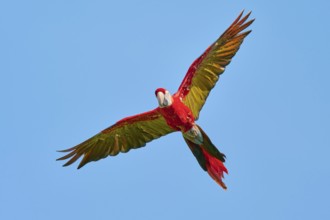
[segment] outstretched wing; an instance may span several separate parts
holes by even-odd
[[[158,108],[154,110],[133,116],[125,118],[80,144],[72,148],[60,151],[61,152],[68,152],[68,154],[56,160],[61,160],[70,159],[63,166],[67,166],[73,163],[82,156],[84,156],[78,167],[78,169],[85,165],[86,163],[104,158],[110,155],[114,156],[121,152],[127,152],[131,149],[142,147],[146,145],[146,143],[165,135],[174,131],[167,125],[165,120],[162,115],[158,112]]]
[[[244,39],[251,31],[241,32],[245,29],[255,20],[247,20],[251,12],[242,17],[243,13],[242,11],[238,17],[232,24],[200,57],[195,60],[188,70],[185,77],[176,94],[180,96],[185,104],[191,109],[196,120],[198,119],[200,110],[201,110],[212,88],[214,87],[220,76],[224,71],[226,66],[230,63],[232,58],[238,50]]]

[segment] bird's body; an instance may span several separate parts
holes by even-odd
[[[169,106],[161,108],[159,106],[158,109],[159,113],[164,117],[168,126],[177,131],[187,132],[189,130],[193,127],[195,121],[193,115],[191,111],[182,101],[178,96],[173,96],[172,99],[173,99],[173,103]]]
[[[242,17],[243,11],[229,28],[219,37],[217,41],[207,48],[205,52],[198,58],[193,63],[188,70],[178,90],[173,96],[165,88],[160,88],[155,91],[159,106],[153,110],[137,115],[124,118],[113,125],[80,144],[74,147],[60,152],[67,152],[68,154],[58,159],[59,160],[69,159],[64,166],[70,165],[83,156],[78,168],[80,168],[89,162],[94,161],[110,156],[114,156],[121,152],[127,152],[131,149],[138,148],[146,145],[146,143],[172,132],[181,131],[185,141],[196,158],[203,170],[207,171],[212,178],[222,187],[226,190],[226,187],[222,180],[224,172],[228,173],[224,165],[225,157],[213,144],[201,127],[197,125],[195,121],[199,118],[199,113],[203,106],[210,92],[229,63],[250,31],[241,32],[253,22],[253,20],[247,21],[250,13]]]

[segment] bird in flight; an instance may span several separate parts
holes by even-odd
[[[163,88],[156,89],[155,93],[159,106],[153,110],[122,119],[94,136],[74,147],[60,151],[68,154],[56,160],[68,160],[63,166],[69,166],[81,157],[83,157],[77,169],[92,161],[97,161],[108,156],[114,156],[121,152],[124,153],[132,149],[143,147],[149,142],[160,137],[176,131],[181,132],[185,141],[203,170],[207,172],[223,189],[227,188],[222,179],[225,173],[229,174],[224,164],[226,156],[217,149],[200,126],[196,124],[201,110],[210,92],[229,63],[238,50],[244,39],[252,30],[243,31],[253,23],[254,19],[248,20],[251,12],[243,16],[244,10],[240,14],[224,33],[211,45],[207,48],[205,52],[192,63],[176,93],[172,95],[169,91]]]

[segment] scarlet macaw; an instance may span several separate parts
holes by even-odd
[[[199,117],[199,113],[203,106],[210,92],[229,63],[238,50],[244,39],[251,31],[241,32],[245,29],[255,20],[247,20],[251,12],[242,17],[243,11],[240,14],[227,30],[210,46],[206,50],[201,56],[194,61],[188,70],[178,90],[173,96],[165,88],[158,88],[155,93],[159,106],[153,110],[133,116],[127,117],[121,120],[80,144],[75,147],[60,151],[69,153],[57,160],[69,159],[63,166],[67,166],[75,162],[79,157],[84,156],[78,167],[78,169],[85,165],[86,163],[104,158],[108,156],[114,156],[121,152],[127,152],[131,149],[142,147],[148,142],[175,131],[181,131],[185,141],[201,166],[222,188],[226,189],[226,185],[222,182],[223,172],[229,173],[223,163],[225,162],[225,155],[216,148],[206,134],[195,122]]]

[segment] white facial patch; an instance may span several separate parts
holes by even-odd
[[[171,94],[167,91],[165,92],[164,103],[163,102],[164,106],[170,106],[172,103],[172,98]]]
[[[167,91],[165,91],[165,95],[163,92],[158,92],[157,94],[157,98],[159,105],[160,108],[165,107],[172,105],[173,100],[171,94]]]

